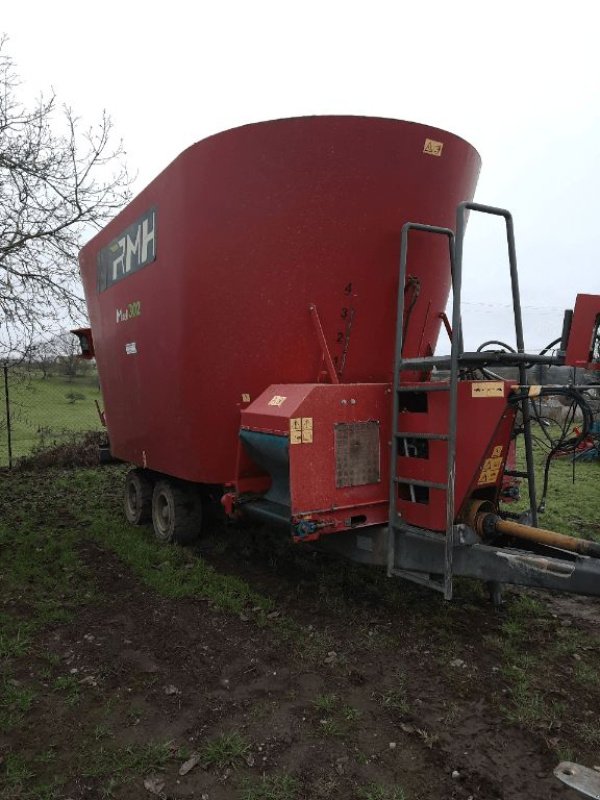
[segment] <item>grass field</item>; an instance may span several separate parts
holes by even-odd
[[[600,539],[600,461],[590,462],[574,462],[568,457],[554,458],[551,462],[545,512],[539,515],[537,526],[590,539]],[[538,504],[541,498],[545,460],[548,450],[538,440],[534,444],[534,458],[536,466],[536,489]],[[528,508],[527,482],[523,481],[521,485],[521,500],[517,503],[506,504],[505,509],[509,511],[524,510]],[[524,451],[522,437],[519,437],[517,456],[519,469],[525,469]]]
[[[101,425],[95,405],[96,399],[101,405],[101,398],[96,373],[79,375],[71,379],[55,375],[43,379],[42,372],[15,370],[9,371],[9,389],[13,460],[29,454],[37,448],[42,448],[67,440],[75,433],[100,429]],[[0,467],[8,464],[8,450],[5,401],[0,404]]]

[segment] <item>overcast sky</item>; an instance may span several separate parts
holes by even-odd
[[[10,38],[6,51],[12,55],[29,93],[52,87],[60,99],[91,122],[106,108],[126,146],[131,170],[139,172],[135,190],[141,189],[183,149],[210,134],[248,122],[308,114],[361,114],[400,118],[439,126],[466,138],[479,150],[483,163],[476,200],[510,208],[515,217],[527,346],[538,349],[560,334],[562,309],[573,304],[576,292],[600,293],[600,39],[595,2],[465,1],[364,2],[257,0],[250,2],[113,2],[3,3],[0,27]],[[478,217],[469,223],[464,297],[467,346],[487,338],[510,337],[511,309],[505,249],[498,221]]]

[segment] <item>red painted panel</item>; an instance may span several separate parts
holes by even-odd
[[[271,384],[319,381],[323,359],[308,305],[315,303],[326,339],[343,382],[388,382],[392,375],[400,229],[407,220],[453,227],[456,204],[472,198],[481,160],[475,150],[458,136],[427,126],[393,120],[352,117],[309,117],[249,125],[211,137],[188,148],[82,250],[80,260],[113,452],[122,459],[191,480],[222,483],[234,479],[240,409]],[[409,273],[418,277],[422,286],[410,319],[405,355],[418,355],[435,346],[449,290],[447,244],[439,238],[414,233],[410,249]],[[155,208],[156,259],[103,290],[97,291],[97,261],[99,253]]]
[[[455,487],[455,507],[457,516],[466,499],[476,490],[490,489],[494,497],[498,492],[502,481],[504,465],[508,452],[515,414],[515,408],[506,404],[511,382],[505,382],[499,396],[480,394],[478,390],[495,385],[483,382],[463,381],[458,385],[457,448]],[[400,411],[399,426],[403,432],[448,434],[449,392],[439,391],[426,393],[427,411],[422,413]],[[399,457],[397,468],[399,479],[403,477],[447,484],[447,441],[431,440],[429,444],[429,458]],[[397,507],[406,521],[417,526],[440,531],[446,528],[446,491],[430,487],[428,502],[414,502],[407,498],[399,498]],[[486,459],[494,457],[494,462],[482,480],[481,471]],[[494,480],[486,480],[491,474]]]
[[[594,370],[600,370],[600,296],[594,295],[578,294],[576,300],[571,328],[566,352],[565,363],[571,366]]]
[[[391,430],[391,390],[388,384],[272,385],[242,413],[242,426],[251,430],[277,434],[289,438],[290,420],[310,420],[311,434],[309,442],[290,443],[288,448],[291,513],[294,520],[305,518],[328,523],[319,533],[326,534],[352,527],[347,519],[361,514],[365,516],[364,524],[386,523],[388,518],[389,486],[389,462]],[[464,381],[459,384],[455,502],[457,517],[467,497],[484,492],[494,500],[499,491],[515,416],[515,408],[506,404],[511,382],[501,383],[499,396],[479,395],[480,388],[491,385],[483,382]],[[335,425],[339,423],[366,423],[371,421],[379,422],[380,464],[379,479],[361,485],[340,487],[336,485]],[[396,473],[399,478],[447,483],[447,441],[428,440],[428,458],[399,456]],[[424,414],[400,412],[400,430],[409,433],[447,433],[449,393],[440,391],[427,393],[428,409]],[[446,524],[446,492],[431,487],[428,502],[413,502],[406,498],[399,498],[398,507],[406,521],[417,526],[443,531]],[[408,432],[405,422],[406,416],[420,419]],[[272,398],[282,399],[280,404],[272,405]]]
[[[389,492],[389,465],[391,417],[391,387],[387,384],[303,384],[299,385],[275,385],[270,387],[242,413],[241,425],[245,429],[288,436],[292,419],[310,420],[311,440],[292,443],[288,445],[291,514],[294,519],[305,518],[328,523],[319,533],[333,533],[348,527],[344,522],[351,516],[361,515],[365,517],[363,524],[386,523],[388,518]],[[376,480],[352,486],[336,486],[336,465],[335,424],[368,423],[374,421],[379,424],[379,476]],[[273,397],[284,400],[280,405],[269,405]]]

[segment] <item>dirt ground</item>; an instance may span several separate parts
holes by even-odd
[[[194,569],[195,559],[204,559],[220,574],[242,579],[272,602],[266,625],[250,602],[239,614],[224,610],[210,597],[163,597],[143,577],[84,526],[76,546],[79,560],[95,582],[94,602],[83,603],[71,619],[43,626],[32,652],[10,660],[10,682],[16,687],[36,684],[36,699],[19,725],[0,732],[0,757],[6,766],[12,753],[33,766],[20,782],[0,779],[1,798],[178,798],[270,800],[341,798],[371,800],[467,799],[476,800],[573,800],[577,797],[551,775],[561,757],[576,756],[589,766],[600,763],[599,740],[580,731],[595,731],[598,712],[598,645],[600,601],[523,593],[510,595],[505,609],[494,610],[483,593],[469,583],[460,587],[459,600],[449,606],[420,587],[398,583],[391,592],[368,570],[331,562],[327,556],[274,548],[259,530],[234,531],[205,542],[187,556],[183,569]],[[167,747],[158,760],[126,759],[153,741]],[[234,748],[212,759],[206,744],[233,735]],[[510,662],[530,671],[522,698]],[[539,694],[545,710],[555,701],[561,713],[531,712]],[[57,702],[56,685],[72,689],[73,702]],[[582,660],[589,666],[587,686],[575,673]],[[86,769],[80,753],[94,753],[94,769]],[[47,789],[30,790],[34,777],[47,779]],[[549,643],[558,641],[563,645],[545,660]],[[197,761],[184,776],[179,771],[189,759]]]

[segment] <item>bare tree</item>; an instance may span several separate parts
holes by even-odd
[[[39,370],[42,374],[44,380],[51,376],[56,365],[56,354],[52,340],[41,340],[31,344],[27,353],[27,365],[30,370]]]
[[[69,107],[58,108],[55,95],[41,96],[29,107],[19,99],[19,80],[11,57],[5,54],[6,40],[0,38],[0,359],[14,358],[28,350],[33,340],[58,325],[64,328],[66,320],[78,320],[84,313],[76,256],[84,240],[116,213],[129,198],[130,179],[126,169],[122,144],[113,142],[112,123],[105,111],[97,124],[86,128]]]
[[[50,377],[54,372],[66,376],[70,381],[86,369],[90,362],[83,363],[79,357],[80,347],[76,338],[68,331],[63,331],[45,340],[38,340],[30,346],[27,356],[27,362],[30,368],[40,370],[43,379]]]
[[[65,331],[52,338],[51,344],[55,355],[55,361],[61,373],[71,380],[76,377],[82,364],[80,357],[79,359],[80,348],[78,340],[69,331]]]

